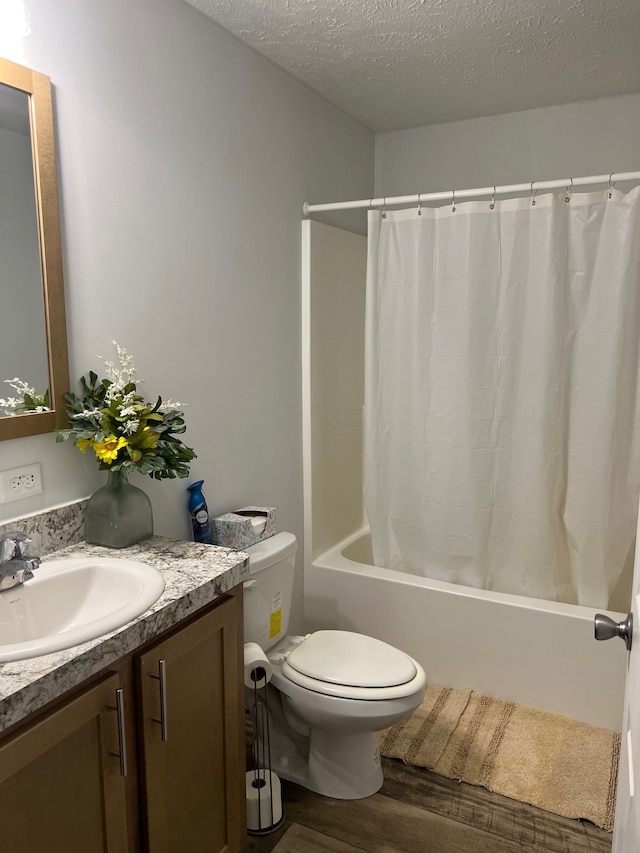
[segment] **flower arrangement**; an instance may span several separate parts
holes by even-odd
[[[40,393],[35,389],[16,376],[15,378],[3,380],[20,395],[16,397],[0,398],[0,409],[4,410],[6,414],[11,416],[21,414],[39,412],[46,412],[51,410],[49,393],[48,388],[44,393]]]
[[[146,402],[138,392],[136,374],[132,356],[114,341],[118,357],[118,365],[101,358],[104,363],[106,378],[100,380],[94,371],[81,378],[82,396],[71,393],[64,394],[71,427],[57,431],[56,441],[60,442],[69,439],[84,453],[89,447],[98,458],[100,470],[119,471],[124,478],[134,471],[159,479],[189,476],[189,462],[197,455],[176,436],[184,432],[186,428],[180,403],[158,398],[155,405]]]

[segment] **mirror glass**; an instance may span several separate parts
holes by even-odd
[[[65,424],[63,395],[69,386],[58,202],[50,82],[48,77],[0,58],[0,282],[0,440],[47,432]]]
[[[1,275],[5,285],[2,289],[0,348],[0,399],[8,401],[21,395],[12,380],[17,379],[43,395],[49,387],[49,377],[39,234],[32,152],[28,94],[0,84],[0,243]],[[0,414],[9,414],[11,406],[0,407]]]

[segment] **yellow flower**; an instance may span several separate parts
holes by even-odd
[[[93,437],[90,439],[78,438],[76,443],[80,451],[84,453],[87,447],[92,447],[94,443]]]
[[[146,425],[139,434],[139,438],[136,443],[139,448],[152,449],[156,447],[159,436],[159,433],[153,430]]]
[[[93,448],[99,459],[109,464],[115,461],[119,450],[128,443],[124,437],[109,436],[100,442],[94,443]]]

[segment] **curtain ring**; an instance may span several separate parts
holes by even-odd
[[[496,188],[494,184],[493,191],[490,205],[489,206],[490,210],[494,210],[495,206],[496,190]]]
[[[570,178],[570,186],[567,187],[565,197],[565,202],[568,203],[571,201],[573,189],[573,180],[574,179]]]
[[[422,215],[421,193],[418,193],[418,197],[417,202],[418,203],[417,210],[417,215],[420,216]]]
[[[383,198],[382,214],[382,218],[385,219],[387,214],[386,211],[386,197]]]
[[[452,190],[452,212],[455,213],[456,211],[455,192],[455,190]]]
[[[612,197],[612,192],[615,185],[615,181],[612,181],[612,177],[614,173],[609,174],[608,189],[608,198],[611,199]]]
[[[534,181],[532,181],[530,186],[531,198],[531,205],[534,206],[536,205],[536,198],[537,190],[534,190]]]
[[[373,204],[373,200],[374,199],[370,198],[369,205],[369,211],[373,211],[374,209]]]

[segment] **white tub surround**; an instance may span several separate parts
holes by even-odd
[[[51,554],[50,558],[95,556],[112,558],[119,556],[148,563],[160,571],[165,581],[164,592],[155,604],[140,616],[118,629],[97,639],[49,655],[0,665],[0,732],[8,728],[44,706],[202,608],[240,583],[248,576],[248,559],[245,553],[209,545],[154,536],[129,548],[118,550],[80,543]]]
[[[366,525],[362,497],[362,366],[364,358],[364,238],[352,240],[337,229],[307,221],[303,224],[302,303],[305,544],[305,631],[327,628],[356,631],[381,639],[412,656],[424,667],[428,681],[452,687],[467,687],[491,696],[516,701],[616,730],[621,727],[626,653],[623,643],[596,643],[593,638],[593,609],[482,590],[374,567],[361,539]],[[345,275],[336,269],[334,246],[340,247],[340,264],[346,254]],[[623,610],[625,596],[617,595],[615,609]]]
[[[613,730],[620,730],[627,654],[622,642],[598,643],[593,638],[594,609],[475,589],[383,569],[364,562],[370,549],[368,531],[360,531],[313,560],[306,573],[308,631],[320,627],[350,630],[373,635],[413,656],[424,668],[429,682],[459,688],[467,687],[495,697],[518,702]],[[619,622],[623,615],[609,611],[610,616]]]

